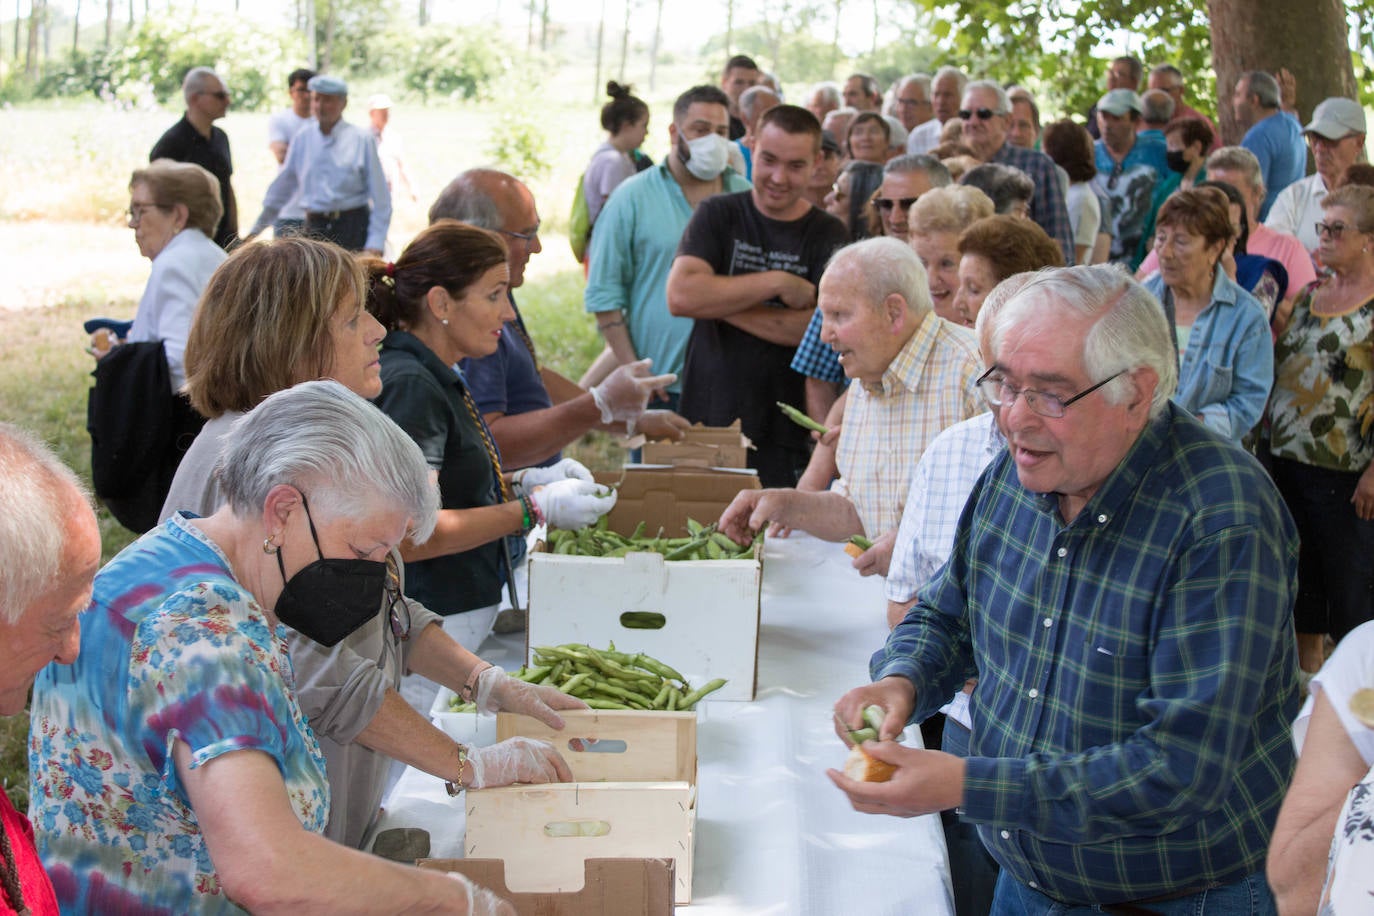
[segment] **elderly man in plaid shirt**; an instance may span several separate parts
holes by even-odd
[[[740,541],[766,524],[802,530],[828,540],[841,540],[860,533],[877,541],[853,562],[862,574],[885,574],[914,466],[929,443],[944,429],[985,409],[973,385],[982,369],[974,334],[934,315],[924,269],[911,248],[894,238],[873,238],[847,246],[834,255],[819,283],[817,310],[822,318],[821,341],[835,351],[846,376],[859,383],[851,387],[835,456],[841,477],[828,492],[810,492],[787,488],[742,491],[720,517],[721,530]]]
[[[835,706],[838,723],[859,723],[864,706],[876,703],[886,711],[879,742],[865,742],[865,751],[898,767],[889,783],[859,783],[829,772],[858,811],[908,816],[958,807],[1001,867],[992,914],[1275,912],[1263,871],[1266,849],[1294,762],[1289,730],[1299,699],[1291,611],[1296,589],[1297,533],[1271,481],[1253,458],[1170,403],[1177,376],[1173,340],[1160,307],[1138,284],[1108,266],[1051,271],[1026,285],[1004,305],[989,328],[994,363],[979,383],[1009,443],[976,484],[961,518],[950,558],[871,662],[872,684],[848,692]],[[925,719],[961,685],[971,668],[980,676],[970,700],[969,757],[907,748],[891,741],[907,722]]]

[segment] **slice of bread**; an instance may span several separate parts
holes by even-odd
[[[844,774],[855,781],[868,782],[885,782],[890,780],[897,769],[894,765],[875,759],[863,751],[861,747],[854,746],[847,757],[844,767]]]

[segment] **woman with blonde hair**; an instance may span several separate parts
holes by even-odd
[[[909,213],[908,241],[926,269],[934,311],[941,318],[960,324],[960,316],[953,302],[960,285],[958,271],[960,260],[958,241],[961,233],[978,220],[994,215],[993,203],[984,192],[974,187],[956,185],[931,190],[922,195],[911,207]]]

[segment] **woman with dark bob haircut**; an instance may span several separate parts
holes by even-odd
[[[1110,248],[1111,236],[1107,229],[1111,224],[1108,199],[1094,190],[1091,183],[1096,176],[1093,141],[1086,128],[1071,119],[1064,119],[1045,126],[1041,141],[1043,152],[1067,173],[1070,183],[1066,199],[1074,240],[1076,265],[1104,263]]]

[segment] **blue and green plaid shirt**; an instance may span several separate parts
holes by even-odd
[[[926,718],[959,688],[971,663],[981,676],[971,702],[972,736],[962,804],[992,854],[1015,879],[1067,904],[1102,904],[1138,900],[1240,878],[1260,869],[1294,762],[1289,729],[1299,704],[1291,610],[1296,590],[1298,534],[1272,483],[1251,457],[1171,405],[1148,425],[1126,458],[1070,524],[1062,522],[1055,497],[1026,491],[1007,452],[997,457],[979,480],[961,518],[952,556],[871,662],[871,676],[904,675],[917,685],[916,721]]]

